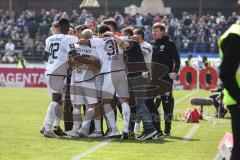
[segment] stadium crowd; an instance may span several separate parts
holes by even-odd
[[[0,62],[5,63],[9,63],[16,62],[18,56],[22,54],[29,59],[36,57],[40,57],[43,51],[44,45],[44,39],[49,36],[49,29],[52,22],[57,20],[60,18],[68,18],[73,25],[82,24],[84,23],[86,19],[92,19],[98,26],[104,19],[109,18],[102,15],[97,16],[99,17],[94,17],[93,14],[85,10],[79,11],[74,9],[70,15],[64,11],[59,11],[55,9],[49,10],[50,11],[43,9],[38,12],[34,10],[28,10],[24,11],[20,14],[16,14],[15,12],[0,10]],[[177,17],[170,15],[162,16],[158,14],[154,15],[150,14],[144,15],[139,14],[133,15],[123,15],[117,12],[111,16],[117,22],[119,30],[127,26],[133,25],[134,27],[143,28],[145,33],[145,38],[148,42],[152,39],[151,26],[156,22],[161,22],[165,23],[167,31],[170,36],[176,43],[177,48],[182,52],[194,52],[217,53],[217,39],[228,27],[233,22],[235,22],[238,16],[234,11],[231,16],[225,16],[220,12],[215,15],[206,14],[199,18],[196,15],[183,12],[181,16]],[[12,46],[10,53],[7,46],[10,41]]]

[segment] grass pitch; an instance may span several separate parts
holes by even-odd
[[[36,159],[45,160],[53,159],[56,160],[69,160],[78,155],[85,153],[105,141],[101,139],[73,139],[69,138],[51,139],[44,138],[39,132],[39,130],[42,125],[45,114],[50,101],[47,96],[47,89],[31,88],[1,88],[0,91],[1,98],[0,99],[0,160]],[[210,118],[207,120],[200,121],[198,130],[187,143],[181,140],[190,130],[194,124],[188,124],[184,122],[182,117],[186,108],[193,107],[189,103],[189,98],[183,99],[181,98],[194,91],[174,91],[175,101],[181,100],[175,105],[174,115],[175,113],[172,129],[172,135],[171,137],[158,140],[152,140],[140,141],[132,139],[122,142],[115,140],[83,157],[82,160],[140,160],[173,160],[208,160],[213,159],[217,151],[217,146],[225,132],[229,132],[231,131],[229,118],[221,119]],[[205,115],[212,117],[215,110],[213,106],[204,108]],[[191,96],[207,97],[210,93],[209,92],[200,90]],[[118,125],[120,130],[122,129],[122,124],[119,119]]]

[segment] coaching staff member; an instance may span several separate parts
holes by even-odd
[[[172,91],[173,80],[177,77],[177,74],[179,70],[180,64],[180,58],[174,42],[171,40],[165,31],[165,25],[161,23],[155,23],[152,28],[152,32],[154,40],[152,44],[153,48],[152,63],[152,75],[153,80],[156,80],[161,83],[159,79],[163,80],[168,83],[163,83],[164,85],[166,84],[169,89],[163,92],[162,94],[162,91],[165,86],[160,85],[159,100],[161,100],[163,107],[164,114],[165,126],[164,134],[163,133],[160,126],[159,127],[159,128],[155,126],[155,128],[158,128],[158,133],[153,137],[156,139],[160,138],[165,134],[166,136],[170,136],[171,127],[171,123],[173,114],[174,104],[174,100],[173,96]],[[160,64],[166,67],[167,68],[167,72],[163,76],[159,77],[158,78],[160,70],[154,63]],[[157,107],[160,105],[156,106]],[[160,121],[160,116],[159,119]]]

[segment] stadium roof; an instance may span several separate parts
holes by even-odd
[[[97,0],[83,0],[81,4],[79,6],[80,8],[87,7],[94,7],[92,8],[96,7],[99,7],[100,6]]]

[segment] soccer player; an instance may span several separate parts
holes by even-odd
[[[107,25],[103,24],[99,26],[99,38],[90,40],[92,46],[96,46],[101,60],[103,62],[101,70],[101,74],[104,74],[102,89],[102,97],[104,105],[103,106],[106,116],[109,125],[112,130],[107,133],[106,137],[111,137],[118,136],[119,134],[116,124],[115,115],[111,106],[111,105],[115,92],[120,102],[122,107],[122,111],[124,127],[122,134],[122,139],[128,132],[129,121],[130,115],[130,110],[128,102],[129,100],[128,84],[123,56],[123,49],[118,46],[118,45],[112,37],[104,37],[104,33],[111,30]]]
[[[59,23],[60,22],[56,21],[54,22],[53,22],[51,27],[50,30],[52,35],[57,34],[58,34],[60,29],[59,28]]]
[[[53,130],[54,133],[59,136],[63,136],[66,135],[60,127],[60,122],[62,118],[62,106],[59,106],[56,111],[56,113],[58,113],[54,121]],[[50,31],[52,35],[59,34],[60,30],[59,26],[59,22],[58,21],[54,21],[56,22],[53,22],[51,27],[50,30]],[[41,134],[43,134],[45,129],[46,118],[45,116],[45,120],[42,128],[40,131]],[[45,57],[44,58],[46,62],[49,56],[48,54],[45,54]],[[45,71],[45,79],[47,79],[47,75]],[[52,95],[49,91],[49,95],[50,99]],[[49,89],[51,88],[49,87],[51,86],[47,85]]]
[[[67,70],[69,66],[68,64],[72,65],[76,64],[80,65],[81,64],[85,64],[90,62],[91,61],[87,59],[82,57],[76,57],[76,51],[71,38],[67,35],[69,30],[70,25],[68,20],[62,17],[59,21],[59,30],[60,28],[59,34],[55,34],[51,36],[46,39],[46,45],[45,49],[44,56],[47,61],[46,72],[46,81],[50,95],[52,100],[48,108],[46,115],[44,128],[45,128],[43,135],[50,138],[55,138],[59,137],[52,130],[53,121],[55,120],[56,116],[56,112],[60,106],[59,104],[61,103],[62,99],[62,95],[64,92],[64,79],[66,78],[67,74]]]
[[[73,114],[73,129],[70,131],[66,131],[67,135],[74,137],[77,137],[82,136],[87,137],[89,129],[90,123],[94,115],[96,109],[98,105],[97,94],[95,83],[95,73],[92,67],[94,66],[86,65],[82,65],[74,70],[72,73],[71,82],[71,96],[72,104],[74,105]],[[97,57],[98,57],[97,53],[95,48],[85,45],[75,44],[75,47],[78,54],[80,56],[88,57],[94,60],[95,66],[97,66],[97,68],[100,68],[100,62]],[[80,124],[80,107],[84,104],[88,106],[84,120],[80,129],[79,130]],[[92,39],[93,33],[90,29],[86,29],[82,31],[82,38],[88,39]],[[101,128],[101,125],[97,126],[96,127],[97,138],[102,136]]]
[[[88,26],[82,25],[77,25],[76,27],[75,25],[75,30],[77,38],[80,39],[82,38],[82,31],[89,28],[86,27]]]
[[[56,138],[59,136],[52,132],[52,124],[56,117],[56,115],[55,111],[59,109],[62,98],[62,94],[64,90],[64,79],[67,74],[67,70],[68,66],[67,62],[68,60],[68,54],[73,53],[75,50],[72,44],[72,41],[67,34],[69,30],[69,25],[70,27],[69,21],[66,19],[60,19],[59,22],[59,34],[55,34],[46,39],[46,44],[44,56],[45,57],[47,61],[46,72],[46,81],[48,88],[49,93],[52,100],[47,112],[45,120],[44,132],[44,136],[52,138]]]
[[[69,31],[68,34],[72,39],[74,43],[77,43],[78,41],[78,37],[77,36],[73,25],[70,25]]]
[[[138,36],[137,41],[140,44],[144,57],[146,63],[149,71],[151,71],[151,67],[152,53],[152,47],[150,43],[149,43],[144,40],[144,31],[141,29],[134,29],[133,32],[134,35]]]

